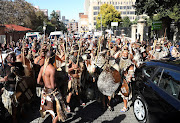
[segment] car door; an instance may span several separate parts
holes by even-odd
[[[156,68],[155,71],[150,75],[145,75],[148,74],[148,71],[144,71],[145,77],[146,77],[146,81],[144,81],[144,88],[142,92],[143,92],[143,95],[149,107],[149,111],[152,112],[159,112],[159,110],[163,110],[159,108],[159,104],[160,106],[159,102],[161,101],[161,97],[160,99],[158,93],[159,86],[158,88],[158,83],[160,80],[162,75],[163,69],[158,67],[157,66],[157,70]]]
[[[159,95],[161,96],[162,100],[162,104],[164,111],[165,112],[169,112],[167,113],[174,112],[175,112],[179,110],[180,112],[180,72],[178,71],[177,71],[170,69],[165,68],[161,78],[161,82],[160,80],[158,84],[160,90],[159,93],[160,91]]]

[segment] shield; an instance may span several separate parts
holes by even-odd
[[[121,87],[121,91],[122,95],[125,95],[123,96],[128,97],[130,93],[130,88],[128,83],[127,83],[124,79]]]
[[[34,77],[28,77],[24,76],[24,77],[18,79],[17,85],[16,92],[13,98],[13,102],[16,103],[21,103],[21,104],[32,101],[33,98],[36,94],[36,81],[32,78]]]
[[[120,74],[117,70],[113,69],[113,70],[109,68],[105,68],[107,69],[103,70],[99,76],[97,83],[98,88],[101,93],[107,96],[112,96],[113,94],[118,88],[120,84],[121,78]]]

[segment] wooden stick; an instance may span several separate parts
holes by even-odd
[[[4,66],[3,61],[2,52],[1,50],[1,54],[0,52],[2,63],[1,61],[2,65],[4,71]]]
[[[96,62],[97,64],[97,58],[99,53],[100,45],[101,38],[99,38],[98,45],[98,49],[97,53]]]
[[[23,44],[23,54],[22,52],[23,58],[23,65],[25,65],[25,61],[24,50],[24,37],[22,42]]]
[[[68,55],[67,50],[68,52],[67,47],[67,43],[68,39],[67,36],[67,32],[66,34],[66,42],[65,55],[65,68],[66,72],[68,72],[67,61],[67,53]]]
[[[153,51],[151,55],[151,60],[155,51],[155,47],[157,42],[157,40],[154,41]]]
[[[6,44],[6,38],[4,38],[4,42],[5,40],[4,44]]]

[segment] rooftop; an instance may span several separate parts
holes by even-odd
[[[13,24],[5,24],[6,30],[5,28],[6,33],[8,31],[20,31],[18,32],[28,31],[32,30],[32,29],[21,26]]]

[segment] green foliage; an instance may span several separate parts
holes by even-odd
[[[43,32],[43,28],[44,24],[43,25],[44,21],[46,23],[48,27],[46,30],[47,32],[54,31],[55,31],[55,27],[57,30],[61,30],[65,31],[67,30],[65,26],[62,22],[59,21],[58,16],[54,10],[51,15],[50,20],[48,20],[48,17],[44,15],[45,14],[41,11],[35,11],[35,9],[32,4],[29,3],[24,0],[17,0],[11,1],[5,0],[7,1],[0,1],[0,24],[14,24],[24,26],[32,29],[35,31]]]
[[[178,3],[179,3],[179,0],[136,0],[135,9],[136,7],[136,12],[138,15],[146,13],[144,14],[147,14],[149,16],[154,16],[152,15],[157,14],[172,8],[173,7]]]
[[[170,15],[168,16],[176,22],[179,22],[180,20],[180,3],[178,4],[176,4],[171,10],[168,15]]]
[[[96,28],[100,28],[101,26],[101,16],[102,18],[102,26],[105,27],[111,27],[111,22],[119,22],[119,24],[122,20],[121,21],[121,16],[120,12],[119,12],[115,9],[113,5],[108,4],[104,4],[100,7],[100,11],[96,19],[97,23]]]
[[[137,18],[131,23],[133,24],[137,24],[138,20]]]
[[[53,24],[48,26],[53,26],[54,28],[54,32],[55,30],[58,31],[62,31],[67,32],[67,28],[65,27],[64,23],[62,23],[59,19],[59,17],[57,13],[53,10],[50,16],[50,23]]]
[[[122,21],[123,21],[122,26],[123,27],[129,27],[133,24],[132,23],[127,15],[126,17],[124,17]]]

